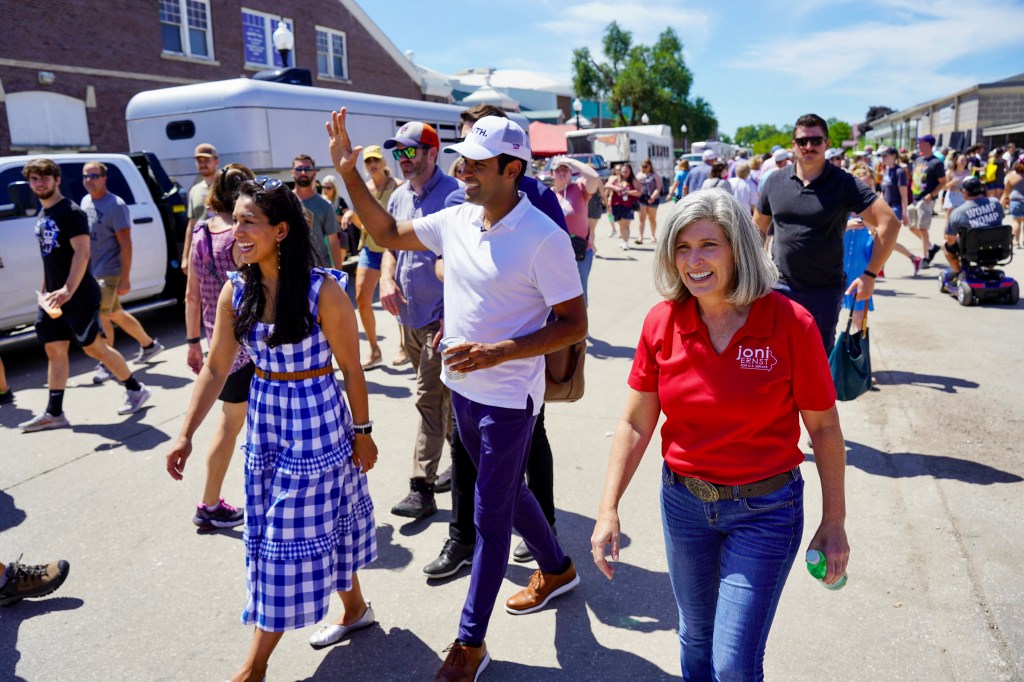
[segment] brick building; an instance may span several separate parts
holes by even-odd
[[[312,70],[314,86],[416,99],[428,99],[421,74],[352,0],[112,0],[96,5],[75,0],[51,0],[42,13],[34,3],[4,3],[4,47],[0,57],[0,155],[30,152],[77,151],[122,152],[128,148],[124,109],[132,96],[139,92],[169,86],[250,76],[258,71],[281,66],[280,56],[273,47],[272,34],[282,18],[296,39],[288,64]]]
[[[916,137],[928,134],[935,136],[939,147],[947,146],[957,150],[964,150],[979,142],[989,150],[1013,141],[1018,147],[1024,147],[1024,73],[998,81],[978,84],[965,89],[888,115],[870,122],[872,128],[865,136],[873,142],[901,147],[913,148]]]

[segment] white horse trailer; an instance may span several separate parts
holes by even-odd
[[[674,162],[672,154],[673,142],[670,128],[666,125],[642,125],[613,128],[588,129],[566,132],[567,149],[568,153],[585,153],[600,154],[610,166],[628,162],[632,165],[634,172],[639,172],[639,164],[645,159],[651,159],[654,170],[662,177],[663,191],[674,175]]]
[[[294,156],[308,153],[318,164],[320,178],[331,172],[325,124],[332,111],[344,106],[348,109],[348,129],[354,146],[380,145],[407,121],[423,121],[436,127],[442,146],[457,142],[460,134],[460,106],[338,90],[239,78],[228,80],[165,88],[138,93],[130,101],[126,110],[127,130],[131,149],[142,149],[154,152],[170,174],[186,189],[197,179],[193,156],[195,145],[209,142],[218,149],[221,164],[242,163],[258,174],[275,175],[287,180]],[[385,159],[396,177],[402,178],[397,162],[387,153]],[[443,155],[438,160],[443,171],[448,169]]]

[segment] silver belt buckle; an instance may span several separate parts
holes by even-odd
[[[715,486],[703,480],[689,477],[685,477],[684,483],[689,492],[704,503],[719,501],[719,492]]]

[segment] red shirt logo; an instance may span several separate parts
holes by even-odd
[[[765,371],[771,371],[778,362],[769,345],[763,348],[750,348],[739,345],[736,359],[742,369],[749,369]]]

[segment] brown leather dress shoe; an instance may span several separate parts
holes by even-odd
[[[444,651],[449,654],[434,679],[434,682],[476,682],[491,660],[485,642],[479,647],[468,646],[457,640]]]
[[[550,573],[544,573],[539,570],[535,571],[531,577],[528,586],[508,599],[506,603],[506,612],[515,615],[523,615],[542,609],[550,600],[574,589],[580,583],[574,564],[570,563],[569,568],[560,574]]]

